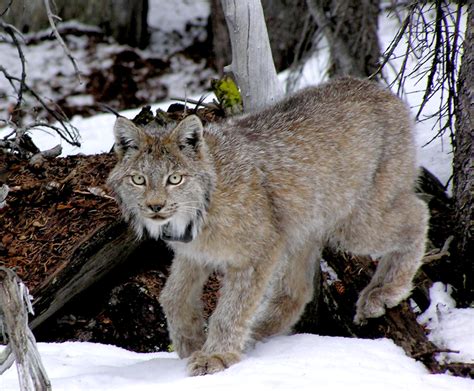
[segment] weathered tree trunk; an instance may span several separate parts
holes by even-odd
[[[474,248],[473,244],[474,238],[474,144],[474,109],[473,105],[474,99],[474,16],[472,1],[468,6],[467,27],[464,43],[464,50],[458,80],[458,104],[456,112],[456,125],[454,143],[453,172],[453,193],[455,204],[456,217],[455,221],[456,245],[456,261],[455,268],[459,277],[457,288],[460,289],[459,297],[464,304],[469,305],[474,301],[474,281],[473,260]]]
[[[278,80],[272,57],[266,26],[264,20],[262,7],[260,1],[243,0],[238,2],[227,0],[222,0],[222,4],[229,31],[232,49],[232,62],[226,70],[233,73],[241,92],[245,112],[257,111],[272,103],[277,102],[283,95],[283,90]]]
[[[147,23],[148,5],[148,0],[105,0],[101,1],[91,0],[56,0],[50,2],[53,12],[64,21],[75,19],[86,24],[97,26],[102,28],[105,34],[113,36],[120,43],[142,48],[147,45],[149,36]],[[47,28],[49,24],[44,6],[44,0],[20,0],[12,2],[4,16],[5,20],[18,28],[21,32],[31,32]],[[9,7],[10,0],[0,0],[0,13]]]
[[[287,1],[289,0],[262,0],[262,6],[269,37],[271,49],[276,70],[281,71],[289,67],[309,50],[312,34],[314,30],[314,25],[305,0]],[[220,0],[211,0],[210,26],[212,31],[212,43],[214,54],[214,60],[215,66],[218,71],[222,71],[223,67],[231,62],[231,54],[230,40]]]
[[[358,77],[366,77],[372,75],[377,69],[379,59],[381,55],[377,32],[380,0],[307,0],[308,7],[317,25],[324,29],[324,33],[329,43],[331,58],[331,64],[329,70],[330,76],[350,75]]]

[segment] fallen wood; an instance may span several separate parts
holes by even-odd
[[[0,376],[16,361],[20,389],[23,391],[47,391],[51,390],[51,385],[37,349],[35,339],[28,325],[28,312],[32,311],[28,290],[23,283],[11,269],[0,267],[0,329],[3,335],[6,331],[7,341],[7,345],[0,355]]]
[[[350,335],[365,338],[375,338],[386,337],[392,339],[395,343],[403,348],[407,355],[423,362],[429,370],[435,373],[439,373],[443,371],[441,366],[436,360],[434,356],[439,350],[434,344],[427,339],[425,331],[417,321],[414,313],[406,301],[395,308],[388,309],[383,317],[369,320],[365,326],[356,326],[353,322],[355,311],[355,303],[359,293],[370,280],[375,268],[372,259],[368,257],[358,257],[340,253],[328,252],[324,255],[324,259],[337,275],[338,280],[332,282],[330,274],[323,272],[322,294],[330,316],[337,320],[344,327],[344,332]]]
[[[122,220],[114,199],[108,195],[103,185],[114,160],[112,155],[103,154],[88,157],[76,156],[63,159],[44,156],[41,165],[36,167],[11,155],[1,155],[0,165],[5,166],[10,190],[6,199],[6,207],[0,210],[2,221],[0,228],[1,245],[0,250],[0,265],[16,269],[31,291],[36,315],[31,319],[30,327],[37,327],[77,295],[106,276],[112,269],[123,263],[140,244]]]
[[[73,298],[95,283],[99,282],[112,270],[127,260],[130,254],[138,247],[139,243],[123,222],[116,222],[98,229],[79,243],[74,251],[68,257],[63,267],[57,270],[35,290],[35,297],[33,303],[36,314],[30,323],[30,327],[35,328],[54,314]]]

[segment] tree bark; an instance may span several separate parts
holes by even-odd
[[[453,165],[453,192],[456,215],[455,223],[456,245],[456,268],[459,279],[457,287],[462,292],[457,292],[462,303],[469,306],[474,300],[474,276],[472,265],[474,250],[473,242],[474,234],[474,221],[473,217],[474,207],[474,198],[473,194],[474,182],[474,146],[473,142],[474,134],[474,110],[473,106],[474,98],[474,38],[473,34],[474,26],[473,4],[469,2],[467,18],[467,28],[464,43],[464,48],[457,85],[458,95],[458,103],[456,113]]]
[[[30,327],[33,329],[51,317],[72,299],[92,285],[100,281],[112,270],[127,260],[129,255],[140,245],[133,234],[128,230],[126,223],[118,222],[100,228],[81,241],[73,252],[67,255],[65,268],[60,268],[47,279],[35,292],[33,304],[35,311],[35,316],[30,322]]]
[[[277,102],[283,95],[283,90],[278,79],[272,57],[266,26],[264,20],[262,7],[260,1],[243,0],[238,2],[227,0],[221,0],[230,36],[232,51],[232,63],[225,71],[232,72],[241,91],[242,99],[245,112],[257,111],[272,103]]]
[[[311,38],[314,31],[314,24],[306,4],[306,0],[297,0],[293,1],[285,0],[262,0],[262,5],[275,67],[278,72],[288,68],[301,58],[304,54],[310,50],[311,44]],[[220,0],[211,0],[210,28],[212,31],[212,43],[214,55],[214,63],[217,70],[222,73],[223,67],[231,62],[231,54],[230,40]]]
[[[349,75],[359,77],[366,77],[372,75],[377,69],[379,59],[381,55],[377,32],[380,0],[307,0],[308,7],[317,25],[324,29],[324,34],[328,41],[330,49],[331,61],[329,72],[330,77],[336,76]]]

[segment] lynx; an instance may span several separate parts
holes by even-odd
[[[367,319],[380,316],[409,296],[413,277],[420,265],[424,253],[428,216],[426,205],[414,194],[417,173],[410,112],[396,96],[374,83],[350,78],[343,78],[317,87],[307,88],[260,112],[238,116],[219,123],[204,126],[196,115],[189,116],[174,126],[161,127],[155,124],[140,127],[123,117],[118,117],[114,129],[118,162],[108,179],[126,220],[130,222],[139,236],[146,234],[166,241],[175,253],[169,277],[160,297],[174,348],[182,359],[188,356],[188,370],[191,375],[202,375],[220,371],[239,361],[242,355],[254,342],[270,336],[289,332],[313,295],[313,279],[323,247],[328,246],[378,258],[379,262],[374,276],[357,301],[354,321],[362,325]],[[202,314],[201,292],[209,274],[216,270],[222,273],[223,281],[218,304],[206,327]]]

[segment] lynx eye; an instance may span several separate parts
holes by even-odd
[[[135,185],[142,186],[146,183],[146,180],[144,176],[143,175],[135,174],[136,175],[132,175],[131,178],[132,181]]]
[[[168,183],[172,185],[177,185],[181,183],[183,178],[183,176],[179,174],[173,174],[168,177]]]

